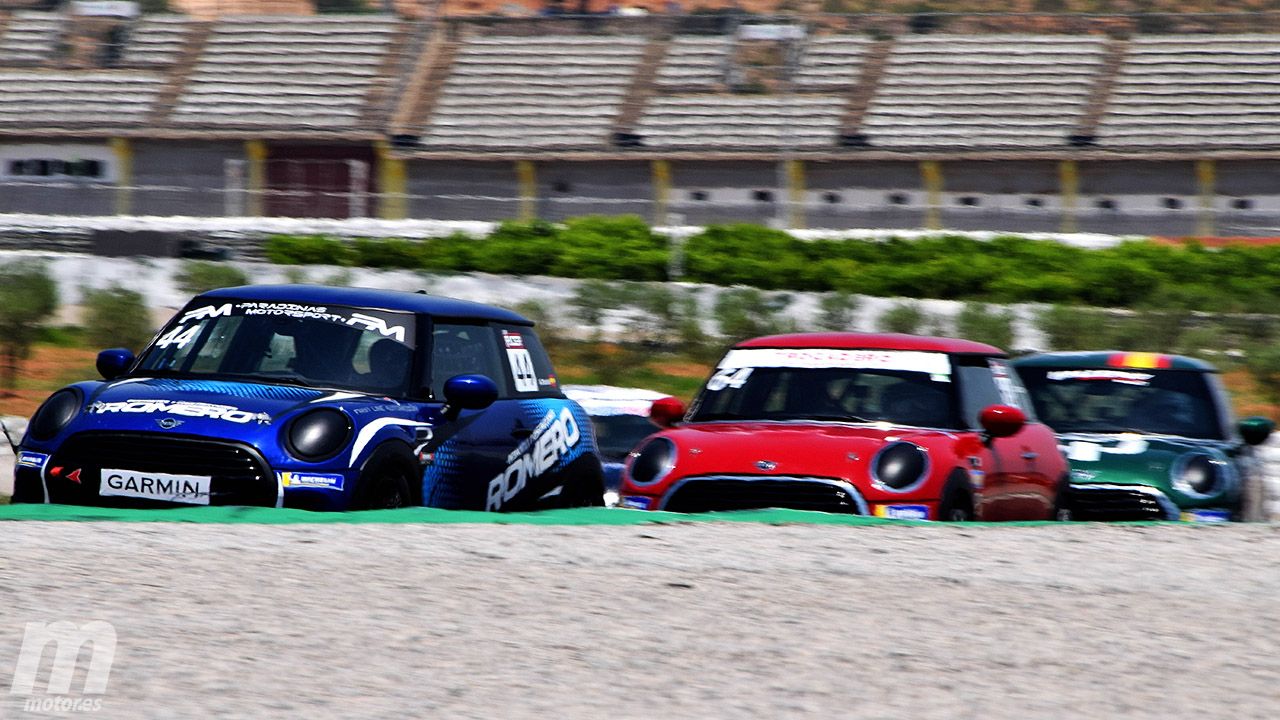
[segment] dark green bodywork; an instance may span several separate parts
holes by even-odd
[[[1260,482],[1260,472],[1255,453],[1232,423],[1228,397],[1215,377],[1210,382],[1222,430],[1222,439],[1208,439],[1129,432],[1070,432],[1058,434],[1059,445],[1070,464],[1072,488],[1084,492],[1101,490],[1109,486],[1143,490],[1166,510],[1165,519],[1217,521],[1228,519],[1244,519],[1246,490],[1250,482]],[[1218,371],[1210,364],[1193,358],[1171,355],[1147,355],[1138,361],[1159,358],[1159,365],[1117,365],[1117,356],[1136,354],[1108,351],[1045,353],[1013,360],[1012,366],[1019,370],[1031,367],[1058,370],[1095,370],[1136,369],[1169,370],[1213,374]],[[1180,491],[1173,481],[1175,466],[1196,454],[1208,457],[1226,478],[1217,491],[1207,497]],[[1257,436],[1256,428],[1262,428],[1264,440],[1272,424],[1264,418],[1247,419],[1251,436]]]

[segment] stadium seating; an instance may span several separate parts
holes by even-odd
[[[1134,38],[1118,74],[1108,104],[1098,128],[1098,145],[1106,147],[1249,146],[1278,144],[1280,134],[1280,35],[1185,36],[1151,36]]]
[[[891,52],[880,83],[866,113],[861,130],[873,147],[1036,147],[1065,145],[1085,110],[1103,65],[1106,42],[1105,37],[997,35],[972,36],[940,34],[900,39]]]
[[[136,24],[130,32],[123,58],[124,65],[170,65],[178,59],[190,29],[190,22],[186,17],[174,15],[147,15]]]
[[[64,16],[54,13],[21,11],[14,14],[0,38],[0,64],[32,64],[42,62],[54,54],[64,23]]]
[[[702,85],[712,86],[725,83],[733,47],[733,38],[728,36],[676,36],[670,43],[663,63],[656,77],[659,86],[693,86]]]
[[[394,21],[378,16],[331,16],[323,17],[226,17],[214,26],[204,50],[169,118],[173,124],[207,127],[301,127],[344,130],[357,126],[365,109],[365,99],[377,79],[397,27]]]
[[[860,70],[871,41],[860,37],[848,36],[810,37],[805,43],[799,67],[793,80],[796,87],[828,88],[852,86],[856,84]]]
[[[114,127],[144,122],[158,94],[165,87],[166,79],[162,74],[133,71],[74,71],[31,69],[0,70],[0,122],[0,126],[75,126]]]
[[[429,147],[495,147],[540,148],[602,146],[609,144],[612,128],[648,40],[638,36],[592,36],[544,35],[535,37],[507,36],[483,36],[472,38],[459,49],[422,136],[422,143]]]
[[[652,98],[645,110],[636,129],[646,147],[728,149],[759,148],[809,148],[834,146],[846,100],[838,96],[792,95],[781,96],[696,94]]]

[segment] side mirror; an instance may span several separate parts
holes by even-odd
[[[651,420],[656,424],[664,428],[672,427],[682,419],[686,413],[686,407],[683,402],[676,398],[668,396],[656,400],[652,403],[649,414]]]
[[[479,374],[462,374],[450,378],[444,383],[443,392],[446,402],[444,413],[447,418],[454,419],[461,410],[480,410],[488,407],[497,399],[498,391],[496,383],[487,376]]]
[[[1275,428],[1275,423],[1266,417],[1255,416],[1242,419],[1239,423],[1238,428],[1243,440],[1250,445],[1259,445],[1267,440]]]
[[[983,409],[980,414],[979,420],[987,435],[991,438],[1003,438],[1015,435],[1024,427],[1027,421],[1025,413],[1016,407],[1004,405],[992,405]]]
[[[132,366],[136,358],[133,352],[125,348],[105,349],[99,353],[96,360],[96,368],[103,378],[107,380],[113,380],[121,376]]]

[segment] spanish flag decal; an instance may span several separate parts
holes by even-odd
[[[1172,364],[1172,360],[1169,356],[1157,353],[1116,353],[1109,358],[1108,364],[1113,367],[1153,369],[1169,368]]]

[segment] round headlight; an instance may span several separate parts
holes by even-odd
[[[1219,493],[1224,485],[1225,473],[1223,463],[1203,454],[1183,455],[1171,469],[1171,479],[1174,488],[1183,494],[1194,497],[1207,497]]]
[[[78,391],[71,389],[63,389],[50,396],[34,415],[29,425],[28,434],[36,440],[46,440],[52,438],[64,429],[78,414],[82,405],[82,396]]]
[[[629,470],[629,475],[632,483],[641,486],[653,484],[664,478],[674,469],[676,458],[676,448],[674,442],[664,437],[658,437],[648,442],[638,451],[632,454],[632,458]]]
[[[343,413],[331,408],[321,408],[300,416],[289,425],[286,436],[288,452],[301,459],[311,461],[321,460],[333,455],[347,444],[351,431],[351,423]]]
[[[880,450],[872,463],[872,478],[874,483],[884,489],[892,491],[904,491],[913,487],[923,480],[928,469],[928,457],[924,450],[915,444],[904,442],[898,442],[889,445]]]

